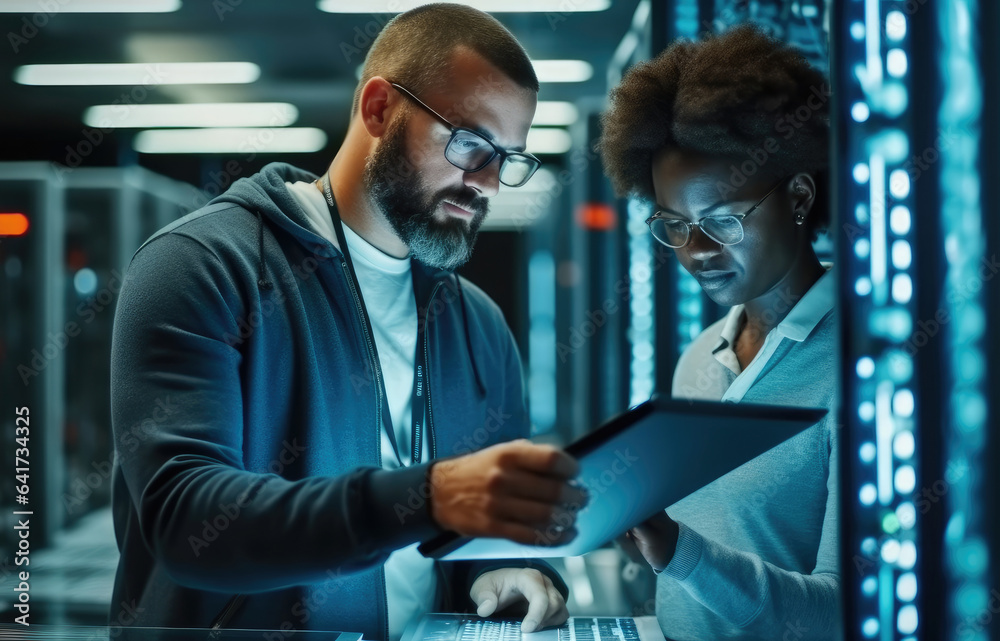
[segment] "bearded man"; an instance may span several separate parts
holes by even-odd
[[[421,557],[415,545],[444,531],[538,543],[540,532],[562,532],[555,545],[573,537],[572,514],[559,508],[585,500],[570,482],[579,468],[563,451],[521,440],[530,434],[517,347],[499,309],[481,290],[452,272],[468,258],[498,185],[522,186],[540,163],[524,150],[539,86],[526,52],[500,23],[483,12],[456,5],[428,5],[400,15],[386,26],[367,55],[345,140],[322,178],[281,162],[268,165],[201,208],[154,234],[133,256],[117,305],[112,350],[112,401],[116,454],[112,497],[120,555],[110,620],[145,626],[344,630],[383,640],[398,640],[408,620],[430,610],[520,611],[525,631],[565,621],[566,586],[549,566],[535,562],[442,563]],[[488,435],[481,450],[468,452],[469,434]]]

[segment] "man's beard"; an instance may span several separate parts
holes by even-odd
[[[380,209],[401,241],[407,245],[413,257],[425,265],[451,271],[469,260],[481,225],[488,212],[488,198],[477,196],[476,191],[468,187],[445,189],[429,195],[421,184],[417,163],[407,160],[405,146],[405,127],[407,118],[403,116],[394,122],[375,151],[367,160],[363,175],[363,182],[375,206]],[[435,215],[445,199],[474,214],[471,220],[466,221],[448,215],[445,220],[436,219]]]

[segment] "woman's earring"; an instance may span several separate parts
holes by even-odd
[[[800,212],[800,213],[796,215],[795,221],[797,225],[803,225],[805,221],[806,217],[805,213]]]

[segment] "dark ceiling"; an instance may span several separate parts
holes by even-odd
[[[326,148],[314,154],[291,154],[281,159],[307,166],[324,166],[333,156],[346,128],[356,73],[371,34],[390,17],[386,14],[333,14],[320,11],[314,1],[186,0],[178,11],[170,13],[120,14],[76,14],[70,13],[0,14],[0,33],[6,34],[0,64],[1,160],[46,160],[65,163],[79,142],[98,135],[83,124],[82,115],[87,106],[129,101],[133,86],[23,86],[12,81],[17,66],[42,63],[184,62],[191,61],[251,61],[262,68],[259,81],[240,85],[169,85],[149,88],[143,103],[260,102],[291,102],[300,110],[296,126],[322,128],[330,138]],[[583,59],[594,65],[594,77],[587,82],[542,84],[539,100],[574,100],[607,94],[606,69],[613,52],[628,29],[638,0],[614,1],[606,11],[571,13],[499,13],[495,14],[522,42],[532,59]],[[194,183],[208,166],[216,166],[227,158],[196,156],[135,154],[130,141],[135,130],[122,129],[106,134],[82,162],[86,166],[105,166],[134,163]],[[260,157],[261,164],[279,157]]]

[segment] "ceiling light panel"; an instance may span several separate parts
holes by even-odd
[[[136,135],[133,146],[139,153],[159,154],[163,153],[184,154],[241,154],[314,152],[323,148],[328,140],[326,134],[319,128],[238,128],[145,130]]]
[[[260,77],[260,68],[255,64],[248,62],[165,62],[157,63],[73,64],[49,64],[27,65],[17,68],[13,79],[20,84],[29,85],[148,85],[207,84],[243,84],[255,82]]]
[[[579,116],[578,111],[574,104],[570,102],[558,101],[540,101],[538,103],[534,118],[532,122],[532,126],[564,126],[572,124],[577,121]]]
[[[203,103],[192,104],[96,105],[84,111],[83,122],[89,126],[103,128],[207,127],[287,127],[298,119],[298,110],[294,105],[287,103]]]
[[[585,82],[593,76],[593,67],[588,62],[581,60],[533,60],[532,64],[540,83],[562,83]]]
[[[0,13],[28,13],[47,12],[70,13],[160,13],[177,11],[181,6],[180,0],[58,0],[56,6],[35,0],[4,0],[0,5]]]
[[[519,12],[590,12],[603,11],[611,7],[611,0],[575,0],[571,2],[564,0],[471,0],[459,3],[490,13]],[[317,7],[322,11],[332,13],[399,13],[431,3],[425,0],[372,0],[362,3],[355,0],[320,0]]]

